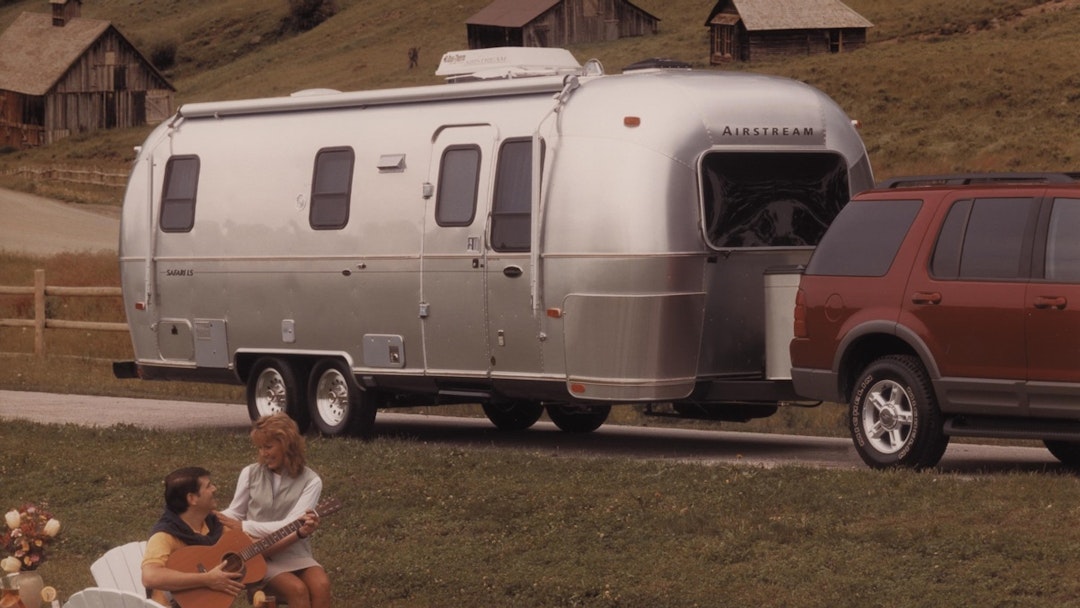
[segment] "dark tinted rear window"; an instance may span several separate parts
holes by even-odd
[[[809,275],[855,276],[882,276],[886,274],[901,244],[922,204],[920,200],[858,201],[849,203],[840,213],[828,230],[812,256],[805,273]]]

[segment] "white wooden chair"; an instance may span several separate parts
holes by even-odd
[[[115,589],[106,589],[95,587],[90,587],[76,593],[64,604],[64,608],[162,608],[157,603],[145,598],[143,594],[137,594]]]
[[[146,541],[135,541],[112,548],[92,564],[90,569],[95,581],[99,588],[119,590],[129,592],[145,598],[146,591],[141,579],[141,564],[147,545]]]

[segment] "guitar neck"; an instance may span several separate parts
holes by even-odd
[[[301,528],[303,524],[303,518],[296,520],[254,543],[247,548],[240,552],[241,558],[246,561],[257,555],[262,553],[278,542]]]

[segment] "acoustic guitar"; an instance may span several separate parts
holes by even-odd
[[[303,526],[304,517],[301,517],[256,542],[241,531],[226,529],[217,543],[211,546],[192,545],[181,548],[172,553],[166,563],[166,567],[183,572],[206,572],[225,562],[224,571],[242,573],[240,581],[246,585],[260,581],[265,576],[267,567],[262,553]],[[235,597],[228,593],[203,587],[173,592],[173,597],[182,608],[227,608],[233,604]],[[343,505],[337,499],[328,498],[319,502],[314,511],[320,518],[340,511]]]

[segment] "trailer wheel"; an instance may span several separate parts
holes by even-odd
[[[529,428],[537,422],[545,410],[541,404],[529,402],[511,402],[509,403],[486,403],[482,404],[483,411],[489,420],[501,431],[521,431]]]
[[[919,469],[935,466],[945,451],[950,438],[943,433],[943,418],[938,408],[929,375],[917,357],[906,355],[893,355],[879,358],[866,367],[857,381],[850,403],[849,425],[857,452],[870,467],[879,469],[900,467]]]
[[[305,392],[304,381],[294,368],[284,360],[274,357],[265,357],[257,360],[248,378],[246,393],[249,417],[253,421],[263,416],[279,413],[284,413],[290,416],[298,425],[300,432],[306,432],[311,423],[303,397]]]
[[[337,436],[348,432],[366,439],[371,436],[377,411],[377,406],[372,395],[360,388],[348,366],[340,360],[326,359],[318,363],[312,370],[309,382],[308,407],[312,421],[319,432],[328,436]]]
[[[563,404],[550,404],[545,407],[549,417],[556,426],[562,431],[576,433],[586,433],[594,431],[604,424],[610,413],[611,405],[585,405]]]

